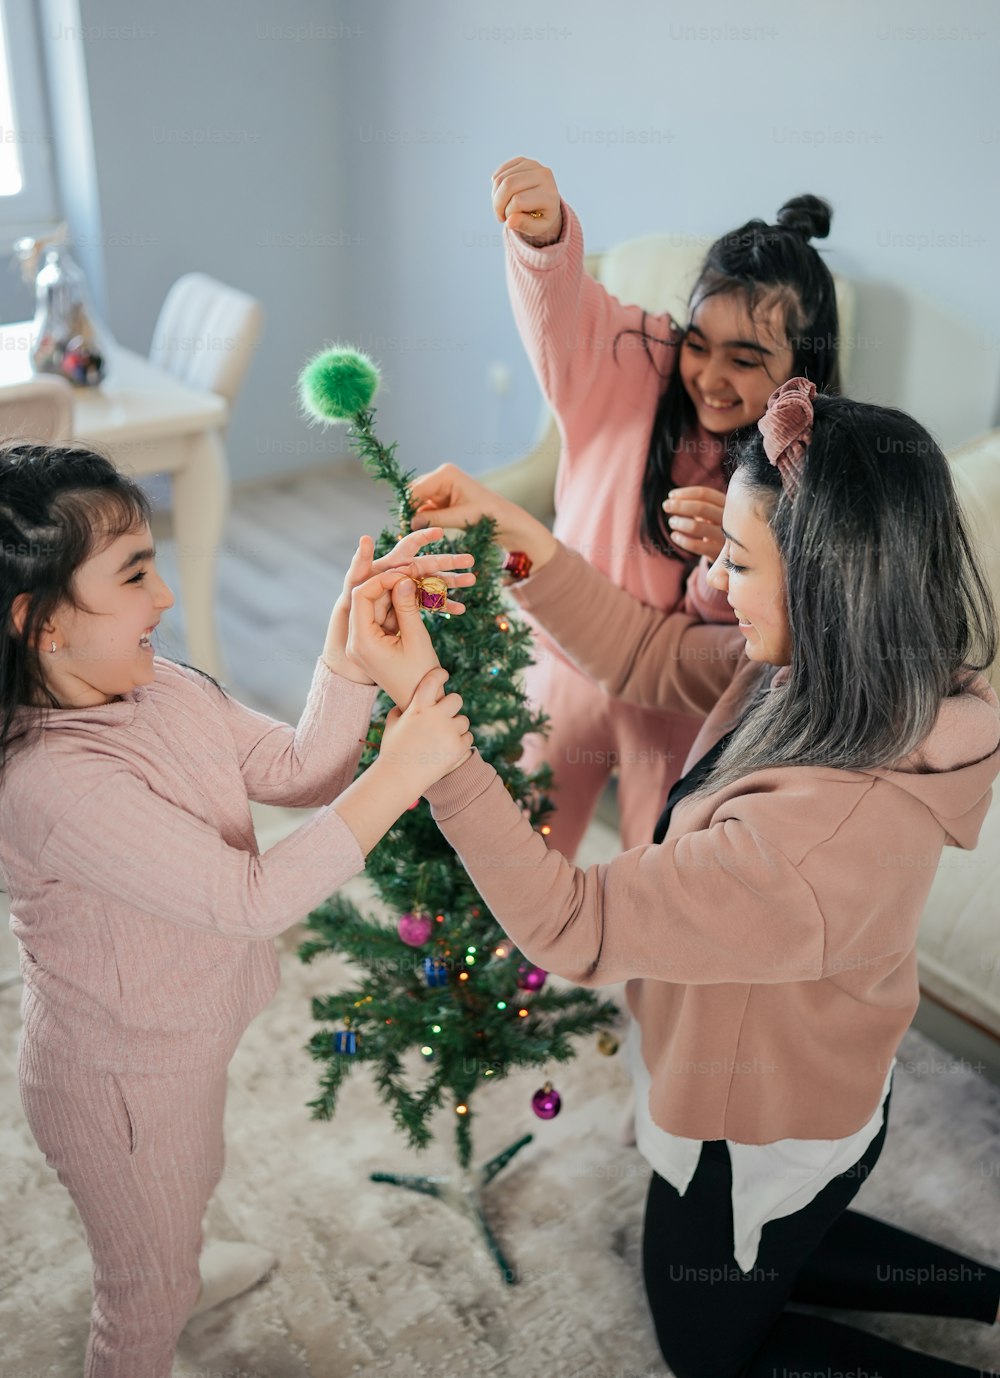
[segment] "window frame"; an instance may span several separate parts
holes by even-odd
[[[31,131],[31,137],[16,143],[20,159],[23,182],[20,192],[0,198],[0,238],[9,243],[21,235],[34,233],[57,222],[58,216],[53,135],[43,76],[38,14],[31,0],[0,0],[0,21],[4,25],[9,69],[11,101],[15,131]]]

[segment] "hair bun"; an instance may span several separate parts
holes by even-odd
[[[807,241],[813,238],[824,238],[828,236],[832,217],[832,207],[824,200],[810,193],[792,198],[786,202],[777,213],[776,223],[783,228],[798,232]]]

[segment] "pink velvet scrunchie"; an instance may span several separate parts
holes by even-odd
[[[803,470],[805,452],[811,440],[814,414],[812,401],[816,394],[815,383],[803,377],[795,377],[787,381],[774,390],[768,399],[765,413],[757,423],[769,461],[779,469],[788,498],[794,498]]]

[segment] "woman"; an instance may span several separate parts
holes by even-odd
[[[902,412],[817,394],[813,383],[796,377],[775,390],[755,431],[739,452],[723,513],[725,544],[708,577],[732,605],[739,627],[713,626],[641,605],[522,511],[446,465],[412,485],[424,519],[449,528],[486,512],[497,520],[499,542],[532,563],[517,597],[610,696],[708,716],[649,844],[583,871],[546,846],[478,752],[426,792],[434,816],[495,916],[530,961],[585,986],[628,980],[640,1149],[653,1167],[644,1227],[644,1281],[660,1347],[675,1374],[768,1378],[785,1368],[877,1372],[884,1378],[971,1378],[974,1371],[816,1316],[786,1312],[786,1302],[997,1320],[1000,1271],[846,1208],[882,1151],[895,1054],[919,1002],[915,948],[919,919],[943,845],[974,847],[1000,765],[1000,703],[982,672],[997,655],[997,615],[970,544],[943,454],[925,430]],[[390,573],[367,581],[353,595],[349,652],[378,681],[410,638],[426,635],[418,611]],[[401,637],[383,627],[391,598]]]

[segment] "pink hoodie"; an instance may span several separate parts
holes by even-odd
[[[888,768],[861,770],[790,766],[757,771],[702,799],[686,798],[675,806],[665,839],[583,870],[549,849],[478,752],[427,792],[434,817],[500,924],[532,962],[586,987],[627,980],[627,1001],[640,1026],[642,1057],[651,1078],[649,1105],[654,1122],[674,1136],[761,1144],[780,1139],[841,1139],[863,1127],[877,1108],[890,1062],[919,1002],[915,949],[919,921],[943,846],[975,847],[1000,766],[1000,701],[981,674],[965,693],[942,700],[938,721],[918,752]],[[755,664],[746,658],[742,632],[644,606],[560,543],[553,559],[518,586],[522,605],[544,623],[576,665],[612,696],[677,712],[708,715],[687,759],[686,770],[732,726]],[[781,692],[789,671],[776,674],[771,692]]]
[[[679,334],[669,314],[651,315],[635,305],[621,303],[583,269],[584,242],[579,220],[570,206],[562,200],[563,227],[558,242],[540,249],[532,248],[516,232],[505,228],[507,281],[516,323],[542,390],[557,418],[564,443],[556,478],[554,534],[634,596],[650,606],[673,611],[685,598],[685,564],[644,546],[640,534],[642,480],[656,406],[677,361],[677,347],[655,342],[677,340]],[[674,486],[709,486],[725,492],[722,440],[698,424],[687,438],[693,449],[673,457]],[[724,596],[704,579],[709,563],[704,557],[688,581],[686,610],[698,613],[704,621],[734,625],[734,615]],[[542,643],[556,659],[566,659],[556,644],[530,618]],[[654,341],[645,346],[636,333],[643,325]]]

